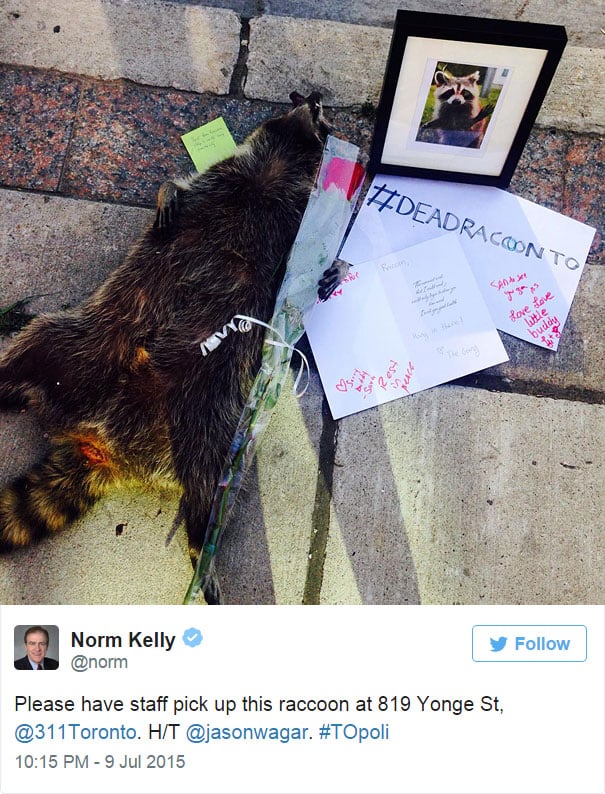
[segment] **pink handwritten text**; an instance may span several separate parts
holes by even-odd
[[[528,284],[518,283],[527,280],[527,273],[521,273],[500,279],[491,281],[490,285],[500,293],[509,302],[513,303],[514,308],[510,308],[509,317],[510,321],[514,323],[521,321],[532,339],[539,340],[548,348],[554,348],[556,340],[560,339],[561,331],[560,323],[557,317],[550,314],[547,304],[555,298],[552,292],[539,293],[540,287],[539,283]]]
[[[398,374],[399,363],[391,358],[388,366],[382,374],[376,375],[370,374],[365,370],[355,369],[350,378],[341,378],[335,385],[336,390],[343,393],[355,391],[363,395],[363,400],[374,393],[375,388],[384,391],[402,391],[408,394],[413,372],[415,368],[410,360],[403,374]]]

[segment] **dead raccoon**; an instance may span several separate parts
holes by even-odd
[[[493,106],[489,105],[483,108],[479,99],[478,81],[480,76],[479,70],[464,77],[453,77],[442,71],[436,71],[435,78],[436,88],[434,94],[435,105],[433,119],[421,128],[419,139],[426,142],[471,148],[480,148],[487,127],[489,115],[493,112]]]
[[[37,318],[20,334],[0,360],[0,408],[35,408],[50,436],[50,450],[43,460],[0,491],[0,553],[35,543],[83,514],[116,483],[129,480],[148,481],[161,477],[175,480],[182,486],[181,512],[186,525],[192,562],[197,560],[215,487],[250,385],[258,366],[264,331],[255,325],[249,333],[232,333],[207,358],[201,355],[200,343],[240,313],[266,322],[271,315],[284,261],[295,238],[312,186],[329,128],[323,117],[320,93],[305,98],[293,92],[293,108],[283,116],[266,121],[230,157],[184,183],[168,183],[160,189],[157,218],[118,269],[78,309]]]

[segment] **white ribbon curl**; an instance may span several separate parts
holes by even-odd
[[[217,348],[228,335],[230,331],[244,333],[250,332],[253,324],[269,329],[279,339],[265,339],[266,343],[276,347],[286,348],[299,355],[301,360],[301,364],[293,388],[293,392],[298,399],[305,394],[308,388],[310,379],[310,370],[308,360],[304,354],[286,341],[277,329],[269,324],[252,317],[237,314],[219,331],[215,332],[200,343],[201,352],[204,357]],[[307,383],[301,392],[297,391],[304,371],[307,375]]]

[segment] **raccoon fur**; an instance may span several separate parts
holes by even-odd
[[[478,82],[480,75],[478,71],[463,77],[453,77],[442,71],[437,71],[434,78],[436,85],[434,96],[435,103],[433,119],[421,128],[420,141],[470,148],[480,148],[487,128],[488,118],[494,109],[490,104],[483,108],[479,98],[479,87]]]
[[[205,358],[199,344],[240,313],[266,322],[271,315],[286,256],[294,240],[311,191],[329,127],[323,116],[320,93],[305,98],[293,91],[291,109],[282,116],[265,121],[230,157],[187,181],[165,184],[159,191],[157,216],[122,264],[78,309],[35,318],[17,337],[0,359],[0,408],[36,409],[51,441],[45,458],[0,490],[0,551],[4,553],[37,542],[85,513],[109,488],[123,481],[176,480],[182,489],[180,512],[186,526],[192,563],[197,562],[215,488],[250,386],[259,365],[263,331],[255,325],[249,333],[232,333]]]

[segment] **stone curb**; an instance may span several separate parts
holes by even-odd
[[[127,78],[136,82],[199,92],[228,93],[240,53],[241,22],[234,11],[145,0],[47,0],[43,5],[35,0],[21,0],[16,11],[7,0],[0,0],[4,23],[0,28],[0,61],[83,74],[105,79]],[[313,19],[265,16],[251,20],[245,93],[248,98],[287,103],[291,90],[318,89],[324,93],[326,105],[343,106],[378,101],[391,35],[390,29]],[[568,46],[538,119],[540,125],[584,132],[605,132],[605,88],[600,77],[605,70],[605,49]]]
[[[302,85],[301,91],[315,89],[322,91],[326,105],[344,106],[369,102],[376,104],[379,100],[392,32],[386,29],[316,20],[309,20],[280,17],[262,17],[251,21],[250,48],[245,95],[252,98],[285,103],[297,76]],[[599,76],[605,68],[605,50],[581,47],[567,47],[537,120],[540,125],[581,132],[605,132],[605,88]],[[287,41],[288,47],[276,48],[275,41]]]
[[[124,78],[140,83],[158,86],[172,86],[176,89],[228,94],[233,69],[238,57],[240,46],[240,20],[233,11],[144,0],[45,0],[44,4],[35,0],[22,0],[16,5],[0,0],[0,11],[4,19],[0,29],[0,61],[87,75],[106,80]]]

